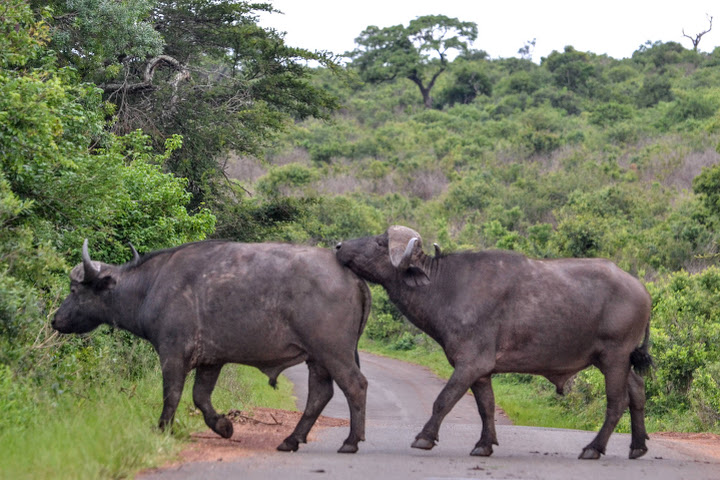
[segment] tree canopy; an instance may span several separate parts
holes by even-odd
[[[258,26],[257,12],[274,12],[270,4],[226,0],[215,2],[200,0],[163,1],[129,0],[121,3],[92,0],[73,2],[54,0],[49,6],[52,16],[52,42],[61,54],[61,63],[76,67],[83,81],[90,81],[102,88],[105,98],[116,106],[113,131],[123,134],[139,128],[151,136],[157,150],[161,152],[166,137],[176,134],[184,136],[184,146],[169,156],[165,166],[177,175],[188,179],[194,207],[223,194],[223,159],[228,153],[261,155],[263,146],[290,122],[313,116],[324,117],[337,106],[333,97],[309,82],[311,70],[305,63],[310,60],[332,66],[331,55],[288,46],[279,32]]]
[[[424,105],[428,108],[432,108],[432,99],[430,93],[438,78],[448,67],[450,50],[460,54],[469,50],[469,45],[477,36],[477,25],[472,22],[465,22],[442,15],[429,15],[419,17],[409,22],[407,26],[399,25],[383,28],[369,26],[354,40],[360,47],[347,54],[352,60],[353,67],[357,68],[365,81],[372,82],[388,81],[397,78],[405,78],[416,84],[422,94]]]

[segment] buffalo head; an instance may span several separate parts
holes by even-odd
[[[341,242],[336,245],[336,255],[339,261],[361,277],[371,282],[384,285],[388,282],[396,279],[400,279],[410,286],[418,286],[430,284],[429,272],[432,259],[424,254],[422,247],[422,240],[420,234],[406,226],[390,226],[385,233],[377,236],[360,238]],[[436,244],[436,254],[440,251]]]
[[[62,333],[86,333],[98,327],[106,319],[105,310],[110,301],[111,292],[117,283],[114,266],[91,260],[88,251],[88,243],[87,238],[82,245],[82,262],[73,268],[70,274],[71,285],[69,294],[56,313],[52,322],[52,327]]]

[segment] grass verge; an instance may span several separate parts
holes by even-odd
[[[20,426],[7,428],[0,432],[0,479],[114,479],[131,477],[140,470],[157,466],[174,457],[188,440],[190,432],[206,429],[201,413],[192,404],[191,396],[193,376],[189,376],[177,414],[173,434],[160,432],[155,426],[162,408],[162,381],[159,369],[154,369],[138,381],[91,386],[81,391],[69,392],[52,399],[38,399],[32,409],[28,419]],[[231,409],[247,409],[257,406],[294,409],[291,386],[287,380],[281,377],[277,390],[272,389],[262,373],[251,367],[229,365],[224,368],[213,396],[213,402],[217,410],[225,412]]]

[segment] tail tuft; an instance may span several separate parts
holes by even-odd
[[[647,375],[650,371],[654,364],[652,357],[648,352],[646,348],[638,347],[631,353],[630,357],[630,361],[632,366],[636,373],[640,375]]]

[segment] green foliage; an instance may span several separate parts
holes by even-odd
[[[273,168],[267,175],[259,180],[257,184],[258,191],[265,196],[286,196],[291,193],[293,193],[296,189],[304,187],[310,184],[316,174],[315,171],[299,164],[290,164]]]
[[[632,106],[613,102],[609,102],[598,106],[591,114],[589,119],[590,123],[603,126],[608,126],[623,120],[630,120],[634,115],[634,110]]]
[[[115,132],[126,133],[139,129],[152,137],[155,153],[163,153],[165,139],[173,134],[182,135],[184,145],[167,158],[162,167],[188,180],[187,190],[193,194],[191,207],[196,208],[225,194],[222,160],[228,153],[260,155],[264,147],[295,118],[324,117],[337,106],[333,96],[310,82],[309,59],[334,68],[331,55],[288,46],[279,32],[259,26],[257,12],[275,12],[270,4],[228,0],[213,2],[201,0],[165,1],[133,0],[118,2],[87,0],[67,2],[56,0],[51,3],[53,13],[52,46],[60,52],[61,62],[75,68],[82,82],[93,82],[102,88],[105,99],[115,107]]]
[[[124,0],[120,2],[110,2],[98,0],[54,0],[41,2],[31,0],[32,7],[45,7],[52,12],[54,19],[51,31],[53,43],[57,49],[62,65],[75,65],[83,74],[94,78],[98,83],[122,68],[122,60],[126,57],[142,58],[161,54],[164,43],[162,37],[149,20],[148,15],[155,2],[148,0]]]
[[[447,56],[450,50],[468,51],[468,43],[477,38],[477,25],[472,22],[465,22],[442,15],[430,15],[419,17],[409,22],[408,26],[399,25],[383,28],[372,26],[366,28],[355,41],[361,47],[347,54],[353,59],[352,65],[357,68],[364,80],[371,83],[393,80],[397,78],[405,78],[416,84],[420,90],[426,107],[430,108],[432,104],[430,93],[437,79],[447,68],[448,61]]]
[[[87,337],[56,337],[47,322],[67,291],[69,266],[79,261],[82,238],[90,238],[94,258],[119,263],[131,257],[126,242],[130,240],[142,251],[204,238],[214,229],[215,217],[203,208],[191,215],[185,207],[191,196],[185,189],[187,181],[161,171],[161,165],[181,144],[179,137],[169,137],[161,153],[153,153],[148,136],[136,131],[120,137],[107,131],[106,116],[111,112],[93,85],[81,82],[75,69],[58,66],[54,51],[47,49],[50,16],[36,22],[26,2],[4,3],[0,13],[4,33],[0,62],[0,265],[0,410],[10,414],[0,426],[1,470],[16,479],[28,475],[26,468],[31,464],[33,476],[47,477],[62,471],[73,477],[126,476],[152,461],[146,452],[162,452],[163,437],[150,435],[145,421],[143,441],[127,441],[136,436],[138,423],[107,421],[107,416],[124,419],[115,389],[102,390],[118,381],[139,381],[149,370],[149,361],[156,361],[156,355],[149,345],[137,346],[124,333],[113,335],[104,330]],[[29,445],[38,439],[48,445],[65,444],[86,455],[83,461],[65,451],[52,457],[58,449],[41,449],[41,453],[28,464]],[[80,432],[86,434],[88,449],[76,448]],[[110,392],[115,393],[113,407],[105,411]],[[67,416],[66,412],[80,410],[78,417]]]
[[[715,165],[711,167],[704,168],[700,174],[693,179],[693,190],[699,197],[707,211],[708,215],[717,222],[720,218],[720,165]]]
[[[479,96],[490,96],[492,93],[492,84],[491,80],[487,74],[484,65],[478,63],[464,62],[453,64],[451,72],[453,77],[450,85],[441,90],[437,103],[441,106],[447,105],[451,106],[457,103],[466,104],[472,103]]]
[[[720,106],[720,92],[714,90],[706,91],[694,91],[678,92],[675,101],[671,103],[660,123],[660,127],[668,129],[677,128],[687,128],[688,122],[706,120],[714,116]]]
[[[669,79],[664,76],[657,75],[651,76],[645,78],[636,100],[636,104],[641,108],[646,108],[654,106],[660,102],[669,102],[673,100],[674,96],[672,92],[672,85]]]
[[[587,93],[591,78],[595,75],[595,68],[591,62],[591,58],[588,53],[576,51],[572,46],[566,46],[563,53],[554,51],[547,57],[543,59],[543,64],[552,74],[555,82],[558,87],[567,88],[572,91],[580,93]]]
[[[720,391],[717,380],[717,365],[720,360],[720,352],[717,348],[720,340],[720,271],[714,267],[695,275],[680,272],[672,275],[664,282],[652,285],[651,292],[653,297],[652,350],[656,365],[655,375],[648,387],[651,396],[650,411],[666,412],[680,415],[690,413],[697,416],[696,421],[700,428],[709,429],[718,428],[718,416],[709,415],[706,409],[720,401]],[[692,403],[691,398],[695,398],[697,410],[690,410]]]

